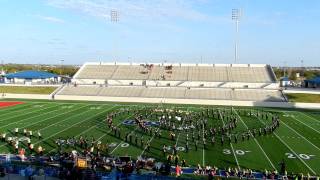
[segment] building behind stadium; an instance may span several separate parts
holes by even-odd
[[[4,76],[3,82],[5,83],[20,84],[24,84],[28,85],[35,84],[54,84],[60,82],[60,78],[58,75],[51,73],[43,71],[27,70],[29,71],[22,71],[14,73],[10,73],[5,75]]]

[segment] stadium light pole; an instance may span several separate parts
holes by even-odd
[[[117,24],[119,21],[119,12],[118,11],[113,9],[113,10],[110,11],[110,17],[111,23]],[[114,55],[115,57],[114,58],[116,63],[116,58],[117,60],[116,55],[116,47],[113,48],[115,48],[114,51]],[[116,46],[115,44],[114,46]]]
[[[235,23],[236,27],[235,38],[235,45],[234,45],[235,47],[234,54],[235,52],[234,63],[237,63],[238,61],[238,57],[239,59],[238,55],[239,33],[239,26],[241,14],[241,10],[239,9],[232,9],[232,19]]]
[[[286,75],[286,71],[287,61],[282,62],[284,63],[283,72],[283,77],[287,76]]]
[[[60,77],[62,74],[62,68],[64,60],[60,60]]]
[[[301,59],[301,76],[304,76],[304,69],[305,71],[304,65],[304,61],[305,60]]]
[[[1,75],[5,75],[4,70],[5,69],[4,66],[4,60],[1,60]]]

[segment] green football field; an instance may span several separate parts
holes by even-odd
[[[280,162],[284,160],[288,173],[309,173],[312,175],[320,175],[320,111],[267,108],[258,110],[276,113],[280,116],[280,127],[276,129],[273,133],[266,135],[252,137],[248,140],[242,141],[240,137],[238,142],[224,143],[222,146],[218,140],[213,146],[209,141],[204,149],[200,142],[197,151],[191,142],[188,153],[183,150],[186,143],[186,131],[177,131],[175,141],[170,140],[168,130],[162,130],[162,138],[157,138],[154,134],[141,131],[137,126],[124,124],[123,121],[133,119],[133,113],[123,113],[113,119],[113,123],[121,129],[121,138],[115,136],[111,129],[108,128],[105,120],[107,114],[128,109],[158,108],[169,109],[171,108],[194,113],[200,112],[207,108],[220,112],[227,110],[234,111],[234,114],[238,116],[239,121],[235,130],[236,133],[246,132],[249,129],[257,129],[264,126],[269,122],[255,116],[247,116],[244,112],[256,111],[257,109],[242,107],[235,107],[232,109],[228,107],[172,105],[130,104],[89,102],[55,101],[41,101],[21,100],[25,103],[13,106],[0,108],[0,133],[6,132],[8,136],[14,136],[13,129],[18,127],[20,132],[24,129],[32,130],[35,136],[37,131],[41,132],[43,138],[39,139],[34,136],[31,141],[36,147],[40,145],[45,148],[45,154],[53,154],[59,151],[55,142],[57,138],[80,137],[94,137],[95,141],[100,141],[104,144],[108,143],[110,155],[117,156],[131,156],[134,160],[139,156],[151,157],[164,162],[166,158],[162,152],[162,145],[170,146],[177,145],[178,149],[183,149],[178,151],[180,160],[185,159],[188,165],[195,166],[198,164],[214,166],[222,168],[233,167],[249,168],[262,171],[275,169],[280,170]],[[143,146],[131,142],[126,142],[124,138],[125,134],[136,135],[134,136],[143,137],[144,142],[150,142],[151,147],[149,151]],[[0,153],[8,153],[13,152],[13,147],[5,142],[0,142]],[[222,125],[227,122],[222,119],[217,119],[213,120],[209,120],[209,125],[213,126],[218,125]],[[20,146],[27,148],[26,142],[22,140]],[[155,121],[152,114],[148,114],[150,121]],[[65,146],[64,151],[71,151],[71,147]],[[23,134],[17,135],[21,138]],[[78,151],[80,147],[75,147]],[[153,127],[154,130],[159,127]]]

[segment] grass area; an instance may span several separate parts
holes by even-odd
[[[285,95],[287,96],[287,97],[289,101],[290,102],[295,102],[312,103],[320,103],[320,94],[313,94],[297,93],[289,93]]]
[[[172,147],[175,143],[179,149],[178,153],[180,160],[185,159],[188,165],[194,166],[198,164],[214,166],[223,168],[232,167],[248,168],[257,170],[274,169],[280,170],[279,164],[283,159],[286,163],[288,172],[299,173],[301,172],[320,175],[320,119],[319,111],[303,110],[287,111],[283,109],[264,109],[279,115],[281,122],[280,126],[273,134],[258,136],[242,141],[240,136],[237,142],[227,143],[227,138],[222,146],[218,135],[215,145],[210,143],[210,137],[205,149],[200,140],[196,151],[190,131],[176,131],[176,140],[169,140],[169,129],[161,128],[162,133],[161,138],[154,137],[154,134],[140,130],[136,125],[122,123],[126,120],[133,120],[133,109],[141,109],[146,105],[136,104],[118,104],[106,103],[58,101],[27,101],[23,104],[0,109],[0,133],[6,132],[8,136],[14,136],[12,130],[18,127],[20,133],[25,128],[33,131],[36,136],[37,130],[41,132],[44,139],[32,138],[31,142],[37,147],[39,145],[44,146],[46,154],[57,152],[58,148],[55,142],[59,137],[65,139],[69,137],[84,137],[101,141],[103,145],[108,144],[108,153],[115,156],[129,155],[135,160],[140,155],[153,158],[164,162],[166,158],[161,151],[164,144]],[[241,107],[236,109],[234,115],[239,118],[237,125],[231,134],[240,134],[250,129],[258,129],[271,121],[254,116],[250,116],[245,112],[249,112],[253,109]],[[201,119],[192,114],[200,114],[204,111],[204,107],[191,105],[187,106],[164,105],[168,108],[172,108],[190,112],[191,120],[195,123]],[[220,127],[228,122],[228,119],[222,119],[217,116],[209,116],[207,126],[200,127],[195,134],[200,133],[202,139],[204,131],[208,131],[210,127]],[[105,117],[112,112],[121,112],[126,109],[130,109],[129,112],[121,113],[113,119],[113,123],[119,127],[121,133],[120,137],[114,135],[111,129],[105,124]],[[146,115],[148,121],[157,122],[161,112],[152,112],[147,109],[142,110]],[[13,152],[13,147],[4,142],[0,142],[0,153]],[[134,139],[130,142],[125,140],[125,135],[129,133],[135,135],[140,139],[136,145]],[[224,107],[209,107],[216,112],[224,111],[228,114],[233,111]],[[150,151],[145,151],[145,146],[141,146],[141,136],[144,142],[150,141]],[[186,145],[187,133],[189,139],[190,151],[181,151]],[[26,147],[26,143],[23,139],[23,134],[19,133],[18,137],[22,139],[19,146]],[[186,120],[174,123],[177,127],[186,124]],[[65,145],[62,151],[72,151],[72,147]],[[152,126],[153,133],[159,126]],[[157,106],[149,104],[151,109]],[[79,147],[74,148],[79,151]]]
[[[0,93],[6,93],[23,94],[50,94],[58,87],[38,87],[32,86],[34,87],[18,86],[0,86]]]

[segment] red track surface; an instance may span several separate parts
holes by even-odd
[[[0,108],[6,108],[4,107],[14,106],[19,104],[23,104],[23,102],[0,102]]]

